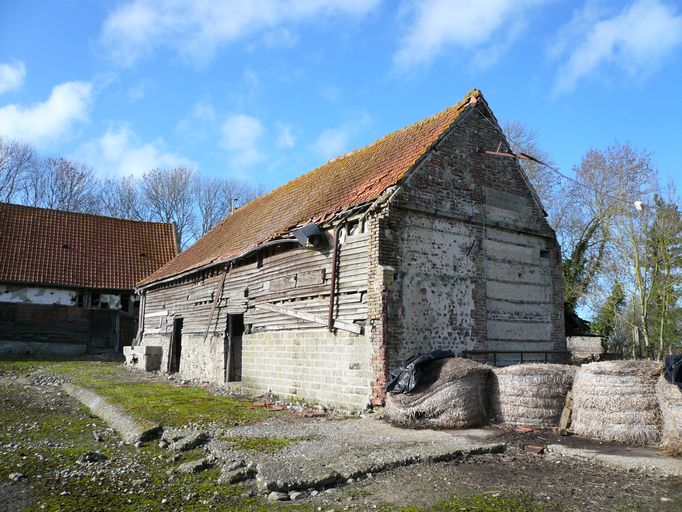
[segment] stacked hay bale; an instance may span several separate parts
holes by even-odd
[[[576,375],[573,391],[574,404],[572,429],[576,434],[600,440],[642,445],[653,444],[659,440],[661,425],[661,416],[655,388],[662,369],[662,363],[645,360],[615,361],[591,363],[580,368]]]
[[[490,370],[487,366],[470,360],[457,358],[446,358],[428,362],[423,381],[411,392],[398,394],[388,393],[386,401],[385,418],[394,425],[413,428],[434,428],[443,429],[466,428],[482,425],[486,422],[485,403],[485,388]]]
[[[662,374],[656,386],[656,392],[661,412],[662,420],[661,447],[666,451],[673,454],[678,454],[682,453],[682,392],[678,386],[669,383]]]
[[[490,400],[491,412],[496,421],[512,425],[522,425],[540,428],[549,428],[558,426],[565,403],[566,396],[571,387],[576,367],[556,364],[522,364],[495,369],[490,385]]]

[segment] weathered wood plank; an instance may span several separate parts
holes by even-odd
[[[269,311],[302,319],[314,323],[324,325],[328,324],[325,318],[290,308],[265,303],[255,304],[256,308],[264,309]],[[348,324],[334,320],[334,328],[344,330],[358,334],[361,334],[362,330],[360,326],[353,324]]]

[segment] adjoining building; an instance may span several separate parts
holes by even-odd
[[[435,115],[390,134],[365,147],[339,157],[240,208],[184,252],[138,284],[142,299],[138,344],[160,353],[160,370],[217,383],[239,381],[243,387],[345,407],[359,407],[383,402],[387,371],[414,354],[438,348],[480,352],[479,357],[534,360],[551,359],[565,351],[561,258],[555,234],[548,224],[541,203],[512,153],[496,120],[481,93],[474,89],[459,103]]]
[[[178,254],[175,230],[172,224],[133,221],[94,215],[0,203],[0,353],[39,354],[74,354],[115,350],[131,342],[135,335],[140,301],[134,292],[135,284],[161,267]]]

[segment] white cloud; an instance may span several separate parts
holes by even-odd
[[[575,15],[571,23],[562,31],[562,35],[552,49],[555,56],[561,56],[568,52],[567,60],[561,65],[555,85],[555,92],[559,93],[572,90],[581,79],[597,71],[601,66],[610,65],[626,72],[629,76],[643,78],[656,71],[662,63],[682,42],[682,16],[677,9],[658,0],[637,0],[624,8],[619,14],[609,18],[600,17],[590,5]]]
[[[9,63],[0,63],[0,94],[20,88],[22,86],[26,71],[24,63],[20,61],[13,64]]]
[[[75,122],[87,120],[92,99],[92,87],[90,83],[73,81],[54,86],[49,97],[46,101],[27,106],[15,104],[10,104],[0,108],[0,134],[35,144],[39,146],[46,144],[60,137],[66,136]]]
[[[130,101],[135,102],[140,100],[144,98],[153,86],[154,82],[152,78],[145,77],[136,82],[135,84],[128,88],[127,94]]]
[[[466,50],[475,50],[483,48],[481,56],[489,62],[490,58],[501,54],[519,32],[530,9],[552,0],[479,0],[475,2],[468,0],[423,0],[406,2],[402,10],[403,17],[408,21],[408,27],[402,38],[400,47],[394,56],[395,65],[404,70],[419,65],[427,64],[450,48],[462,48]],[[494,40],[499,42],[490,44]]]
[[[116,8],[105,21],[100,38],[101,42],[117,62],[128,65],[164,46],[169,47],[188,60],[201,63],[208,61],[219,47],[259,33],[271,34],[283,25],[308,21],[316,23],[322,18],[340,15],[353,16],[363,16],[375,6],[379,0],[268,0],[253,1],[232,0],[129,0]],[[290,34],[281,40],[289,45],[296,36]]]
[[[221,130],[222,137],[220,145],[224,149],[230,154],[230,162],[234,167],[241,168],[247,167],[261,161],[263,157],[260,147],[262,137],[265,131],[261,123],[257,118],[247,115],[239,114],[241,115],[232,115],[227,118],[222,125]]]
[[[203,99],[194,104],[191,111],[176,125],[176,131],[184,136],[200,139],[205,137],[209,127],[213,129],[212,125],[216,119],[216,113],[212,104],[208,101]]]
[[[325,130],[319,135],[314,144],[316,150],[325,160],[341,154],[348,148],[348,144],[350,137],[350,133],[347,127],[340,127],[336,128]]]
[[[90,164],[99,174],[107,176],[114,175],[126,176],[130,175],[139,176],[150,170],[157,168],[169,168],[181,166],[195,166],[191,160],[165,150],[165,146],[161,138],[147,143],[142,143],[129,125],[125,124],[116,128],[110,128],[98,139],[89,142],[81,146],[76,153],[77,158]]]
[[[313,145],[314,149],[322,158],[327,159],[340,155],[346,152],[350,149],[350,142],[352,138],[369,125],[371,121],[369,116],[363,113],[355,121],[345,123],[337,127],[324,130],[319,135]]]
[[[291,125],[282,123],[277,123],[277,136],[275,141],[277,148],[284,149],[292,148],[295,144],[296,138],[293,132],[293,129]]]

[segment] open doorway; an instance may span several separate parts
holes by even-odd
[[[242,313],[235,315],[228,315],[227,322],[227,326],[225,340],[225,382],[237,382],[242,380],[242,337],[244,330],[244,318]]]
[[[183,318],[175,318],[173,322],[173,328],[169,356],[169,373],[174,373],[179,372],[180,366],[182,343],[181,337],[182,339]]]

